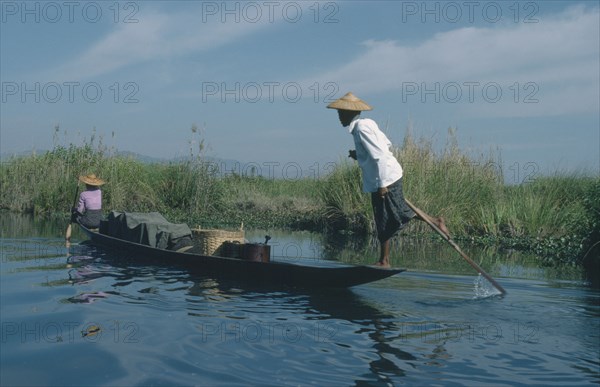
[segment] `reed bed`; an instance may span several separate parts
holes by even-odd
[[[290,180],[238,175],[218,176],[201,155],[203,143],[199,142],[198,152],[190,147],[190,158],[178,162],[149,164],[117,153],[92,139],[82,145],[55,145],[53,151],[5,160],[0,166],[0,209],[16,212],[67,216],[74,199],[78,175],[92,172],[109,181],[103,188],[104,208],[125,211],[159,211],[174,220],[207,227],[222,225],[233,228],[243,224],[250,227],[287,227],[331,232],[346,235],[374,235],[370,195],[362,192],[360,171],[355,162],[341,161],[329,175],[323,178]],[[591,174],[559,174],[537,178],[528,183],[517,185],[505,185],[500,156],[493,152],[473,156],[461,151],[452,135],[443,150],[435,151],[432,142],[421,139],[416,141],[409,135],[395,152],[404,169],[404,195],[429,214],[444,216],[455,239],[534,250],[554,261],[576,263],[596,254],[600,238],[600,178]],[[430,233],[423,222],[413,221],[406,232],[418,235]]]
[[[461,151],[453,135],[441,151],[435,151],[432,142],[422,139],[415,141],[408,133],[401,147],[395,150],[396,156],[403,166],[404,171],[403,184],[405,197],[429,214],[436,216],[443,216],[454,239],[482,244],[492,244],[532,251],[541,255],[546,263],[579,263],[586,259],[597,259],[600,242],[600,178],[590,173],[556,174],[552,176],[541,176],[521,185],[505,185],[501,159],[497,152],[472,156]],[[330,230],[349,230],[359,233],[374,234],[369,195],[361,192],[360,171],[356,163],[342,162],[321,186],[321,196],[324,207],[324,215]],[[430,232],[424,222],[413,221],[405,233],[420,235]]]
[[[475,208],[489,208],[490,203],[494,202],[496,193],[503,188],[502,175],[498,170],[490,167],[499,164],[488,155],[475,160],[460,152],[456,143],[451,143],[441,152],[435,152],[431,141],[421,140],[417,143],[409,134],[401,147],[393,150],[404,169],[403,186],[405,197],[428,213],[444,217],[451,229],[460,234],[466,234],[480,226],[480,220]],[[362,192],[359,168],[355,162],[342,162],[322,186],[322,198],[327,209],[326,213],[333,223],[371,232],[374,226],[371,213],[370,195]],[[414,222],[413,231],[424,231],[427,225]]]

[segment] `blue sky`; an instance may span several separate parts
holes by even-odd
[[[353,146],[351,137],[340,125],[335,113],[324,105],[350,90],[375,108],[363,115],[375,119],[394,143],[400,144],[409,125],[414,136],[433,140],[440,148],[445,144],[449,127],[455,127],[461,149],[475,156],[492,150],[500,153],[509,182],[520,182],[527,176],[585,169],[597,174],[600,168],[600,17],[598,1],[485,1],[465,2],[359,1],[337,2],[222,1],[40,2],[0,2],[0,72],[2,88],[0,151],[5,154],[52,147],[54,127],[60,125],[59,142],[81,144],[95,132],[109,146],[150,156],[166,158],[189,155],[190,141],[198,141],[190,129],[194,124],[202,130],[209,156],[239,160],[241,171],[249,164],[296,176],[296,165],[315,174],[325,174],[329,165],[342,161]]]

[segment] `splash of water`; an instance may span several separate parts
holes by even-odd
[[[479,274],[474,281],[474,299],[482,299],[502,294],[491,284],[491,283],[480,274]]]

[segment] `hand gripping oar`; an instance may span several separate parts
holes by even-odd
[[[431,218],[421,210],[415,206],[409,201],[405,199],[406,202],[411,209],[423,220],[435,231],[439,234],[480,274],[485,278],[499,291],[504,295],[506,292],[504,288],[498,283],[489,275],[476,263],[467,256],[452,239],[430,220]]]
[[[66,231],[65,238],[67,245],[70,241],[71,235],[71,219],[70,217],[69,222]],[[72,208],[74,208],[77,202],[78,196],[79,186],[77,185],[76,187],[73,205],[70,210],[72,211]]]

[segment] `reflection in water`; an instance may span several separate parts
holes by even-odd
[[[398,363],[391,360],[395,358],[402,362],[418,360],[415,356],[396,347],[403,339],[401,330],[398,326],[395,316],[349,290],[342,290],[334,292],[324,292],[311,294],[308,298],[308,305],[307,312],[313,310],[322,315],[321,320],[344,320],[361,327],[354,332],[368,337],[371,341],[372,352],[376,355],[376,359],[369,362],[370,374],[362,374],[360,379],[354,381],[359,385],[365,381],[381,383],[393,383],[389,375],[405,377],[405,370],[400,367]]]
[[[108,295],[108,294],[100,291],[98,292],[86,293],[82,293],[70,298],[66,299],[67,302],[74,303],[81,303],[90,304],[96,301],[96,300],[103,299],[109,296]]]
[[[19,380],[36,384],[56,384],[68,377],[69,384],[143,385],[148,384],[217,384],[224,379],[232,384],[334,384],[338,385],[493,384],[502,379],[508,384],[560,385],[568,381],[581,385],[600,382],[598,354],[599,293],[568,281],[536,281],[506,278],[509,295],[502,299],[473,300],[463,277],[413,272],[349,290],[304,291],[272,288],[207,277],[168,265],[137,264],[87,244],[73,244],[68,254],[62,246],[62,235],[51,239],[34,239],[17,235],[15,239],[2,238],[2,324],[9,329],[2,353],[2,385]],[[449,258],[443,251],[424,251],[422,256],[405,260],[411,265],[427,267],[429,258],[440,265],[433,270],[446,272]],[[26,327],[25,340],[47,340],[40,345],[23,345],[20,327]],[[422,244],[402,239],[406,251],[424,249]],[[252,335],[262,327],[269,336],[259,341]],[[40,366],[25,373],[23,366],[33,360]],[[242,335],[226,328],[245,327]],[[494,265],[494,259],[482,258],[484,265]],[[531,272],[541,279],[547,275],[542,271]],[[359,250],[352,252],[355,257],[365,255]],[[224,324],[226,332],[213,330]],[[84,345],[95,341],[104,345]]]
[[[272,255],[275,260],[285,260],[301,264],[304,257],[313,260],[335,260],[347,263],[364,264],[373,264],[377,259],[379,254],[376,239],[372,237],[359,237],[349,234],[321,234],[301,232],[295,233],[273,230],[246,231],[250,239],[262,239],[266,232],[274,238],[269,242],[272,246]],[[541,267],[537,256],[509,249],[499,249],[495,246],[483,247],[460,242],[462,250],[494,277],[514,277],[536,279],[585,280],[587,276],[582,267],[563,266],[557,267]],[[445,242],[435,235],[427,234],[421,237],[409,236],[403,234],[392,239],[391,254],[392,265],[420,272],[437,272],[447,274],[457,274],[476,275],[472,268]],[[22,259],[22,251],[25,246],[33,249],[36,257],[44,255],[57,256],[64,253],[64,231],[67,219],[47,219],[2,212],[0,216],[0,232],[3,238],[29,238],[17,243],[17,246],[5,248],[4,254],[11,255],[11,250]],[[78,228],[73,227],[73,241],[85,237]],[[51,245],[30,238],[35,235],[37,238],[56,239]]]
[[[94,280],[94,279],[103,277],[104,275],[102,272],[98,271],[91,265],[86,265],[78,267],[71,269],[68,273],[69,277],[69,281],[74,284],[88,283]]]
[[[407,362],[416,361],[417,357],[399,347],[405,339],[403,329],[394,315],[386,311],[379,305],[370,301],[348,289],[334,290],[297,291],[290,289],[284,290],[201,276],[179,269],[151,266],[137,266],[124,264],[117,258],[100,257],[105,253],[92,246],[80,245],[76,248],[79,255],[68,260],[71,265],[81,264],[76,278],[83,282],[109,276],[115,279],[109,286],[113,289],[80,294],[67,301],[89,303],[112,294],[128,301],[135,300],[140,303],[156,303],[152,295],[163,295],[177,283],[177,290],[185,289],[185,306],[190,317],[211,321],[239,321],[256,319],[251,312],[247,315],[241,312],[260,308],[263,312],[289,310],[294,316],[301,315],[303,320],[317,323],[312,338],[318,337],[324,342],[331,341],[338,346],[346,346],[345,340],[356,341],[355,334],[370,340],[370,345],[361,344],[363,351],[370,353],[369,372],[358,375],[357,384],[367,381],[379,383],[392,383],[391,377],[401,377],[405,375]],[[151,272],[153,287],[134,287],[137,295],[131,293],[130,284],[145,281]],[[348,351],[356,351],[360,349],[349,346]],[[341,328],[346,326],[352,327],[349,332]],[[294,327],[291,325],[283,325],[283,329]],[[295,335],[293,331],[281,334]],[[235,309],[241,306],[241,311]],[[287,320],[293,317],[285,316]]]
[[[588,280],[592,286],[595,282],[590,281],[590,274],[585,272],[584,268],[570,266],[546,267],[541,265],[539,257],[533,254],[510,249],[503,249],[496,246],[481,246],[463,242],[459,243],[462,250],[493,277],[512,277],[538,279],[552,279],[583,281]],[[447,275],[451,274],[478,275],[447,242],[436,236],[419,236],[400,235],[392,239],[390,259],[392,266],[406,268],[411,271],[428,272],[438,272]],[[324,235],[323,243],[324,247],[323,258],[354,264],[372,264],[377,260],[379,252],[375,238],[354,238],[349,235]]]

